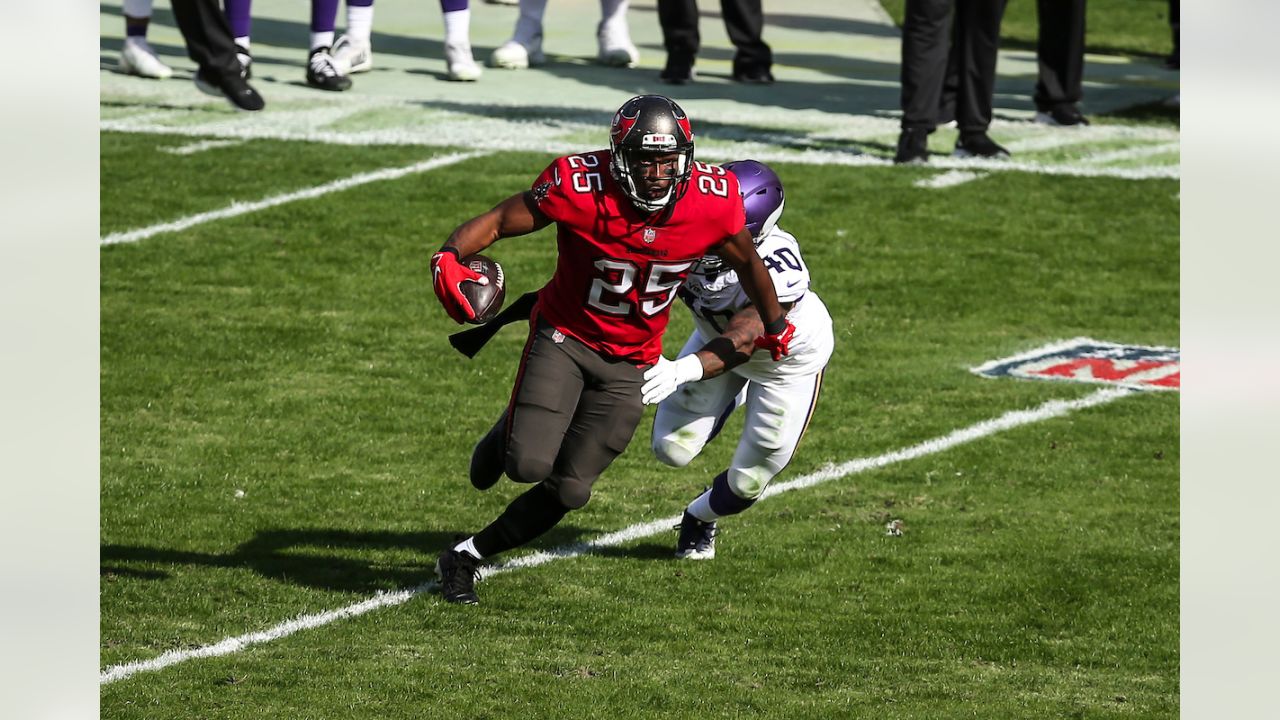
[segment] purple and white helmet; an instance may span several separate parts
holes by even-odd
[[[722,164],[723,168],[733,173],[737,177],[746,217],[746,225],[757,247],[776,225],[784,209],[784,191],[781,181],[773,170],[763,163],[755,160],[740,160]],[[691,269],[695,274],[710,275],[718,274],[723,269],[721,259],[714,255],[706,255]]]
[[[755,160],[743,160],[726,163],[721,167],[731,172],[737,177],[746,215],[746,225],[757,245],[761,242],[776,225],[783,211],[784,205],[784,190],[781,181],[773,170],[763,163]]]

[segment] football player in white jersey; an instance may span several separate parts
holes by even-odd
[[[765,164],[750,159],[723,165],[738,177],[749,229],[773,281],[776,293],[795,329],[788,355],[776,361],[762,355],[751,356],[753,339],[764,332],[762,322],[738,282],[737,274],[709,255],[689,275],[680,293],[693,314],[695,329],[674,361],[662,360],[647,372],[642,393],[645,404],[659,404],[653,429],[652,450],[661,462],[678,468],[686,465],[716,436],[735,407],[746,406],[745,428],[729,467],[716,476],[710,488],[693,500],[684,511],[675,556],[692,559],[713,559],[717,518],[742,512],[759,498],[770,481],[789,463],[812,416],[820,390],[823,372],[834,348],[832,320],[823,302],[810,288],[810,275],[795,238],[776,225],[784,207],[784,189],[776,174]]]

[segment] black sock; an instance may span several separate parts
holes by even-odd
[[[568,508],[561,504],[555,494],[540,482],[515,499],[499,517],[484,529],[475,535],[473,541],[476,548],[487,559],[499,553],[525,544],[542,535],[556,525],[568,513]]]

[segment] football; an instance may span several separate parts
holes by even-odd
[[[484,324],[493,319],[501,309],[505,298],[505,280],[502,267],[495,261],[483,255],[476,254],[463,259],[460,263],[474,272],[482,274],[489,278],[489,285],[483,285],[473,282],[462,282],[460,291],[467,299],[476,313],[476,317],[468,322],[474,324]]]

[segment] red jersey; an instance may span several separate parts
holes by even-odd
[[[531,188],[539,210],[557,224],[558,261],[553,277],[538,293],[537,313],[556,328],[601,353],[643,364],[653,364],[661,354],[661,340],[677,290],[696,261],[745,226],[745,215],[736,177],[718,166],[695,162],[685,192],[660,224],[648,225],[664,215],[645,216],[635,208],[610,173],[611,151],[603,150],[558,158],[542,172]]]

